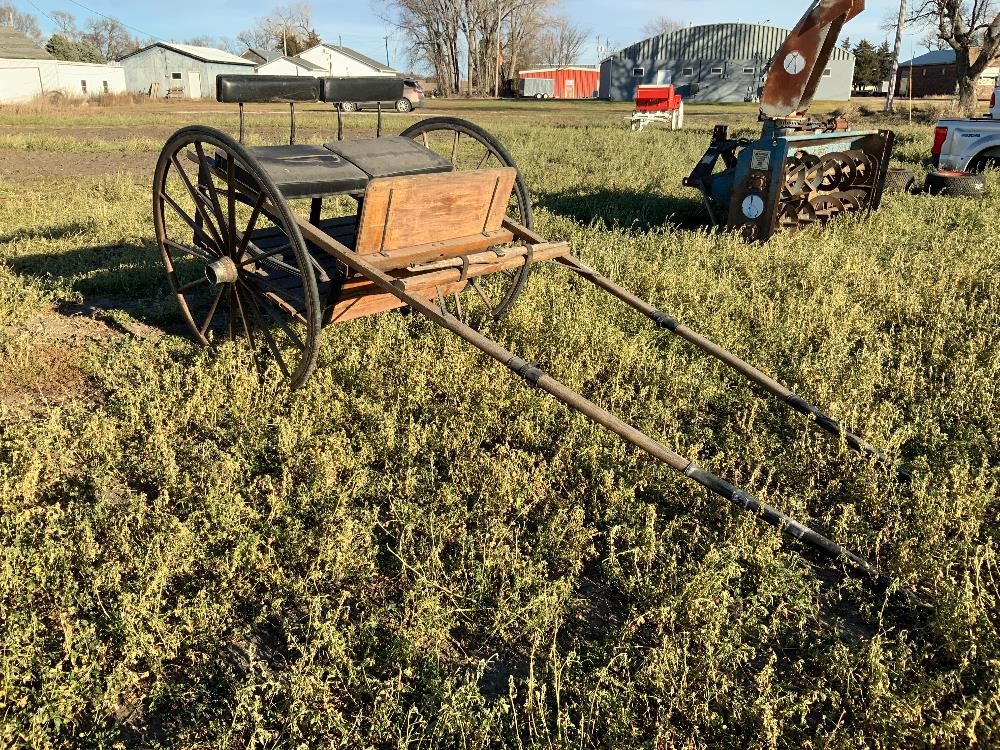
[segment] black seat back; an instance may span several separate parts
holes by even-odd
[[[315,102],[319,99],[320,89],[320,80],[311,76],[226,75],[216,75],[216,99],[222,103],[238,103],[240,116],[239,141],[243,143],[245,130],[244,103],[288,103],[290,108],[290,144],[295,144],[295,103]]]
[[[360,102],[395,102],[403,96],[403,79],[392,76],[370,76],[368,77],[324,77],[320,79],[321,85],[320,99],[327,103]]]
[[[222,103],[276,103],[317,102],[320,97],[320,80],[311,76],[228,75],[217,75],[216,80],[216,100]]]

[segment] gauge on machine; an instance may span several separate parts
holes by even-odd
[[[760,217],[764,210],[764,201],[761,195],[751,193],[745,197],[742,203],[742,212],[747,219],[754,220]]]

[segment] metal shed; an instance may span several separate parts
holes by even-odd
[[[156,83],[160,96],[179,96],[188,98],[215,97],[215,76],[222,74],[255,74],[255,63],[219,49],[205,47],[159,42],[142,49],[123,58],[121,62],[125,72],[127,90],[136,93],[145,93],[151,90],[152,84]]]
[[[522,95],[531,96],[542,89],[529,87],[526,81],[535,80],[552,81],[551,88],[546,92],[557,98],[575,99],[582,98],[594,98],[598,88],[599,72],[596,66],[564,65],[519,71]]]
[[[630,101],[634,99],[636,87],[641,84],[672,82],[687,102],[706,103],[756,101],[770,60],[789,34],[791,30],[766,25],[742,23],[725,23],[689,27],[649,38],[624,49],[602,61],[600,72],[600,97],[617,101]],[[816,94],[816,100],[849,100],[852,91],[854,55],[838,46],[832,54]]]

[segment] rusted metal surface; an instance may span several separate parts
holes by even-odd
[[[816,0],[772,59],[761,98],[760,110],[763,116],[771,118],[783,118],[803,115],[810,105],[843,25],[864,10],[864,0]]]

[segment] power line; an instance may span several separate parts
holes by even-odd
[[[70,0],[68,1],[92,13],[102,17],[108,20],[115,21],[127,28],[137,32],[147,37],[160,41],[166,41],[161,38],[138,28],[125,23],[119,19],[100,12],[86,6],[76,0]]]

